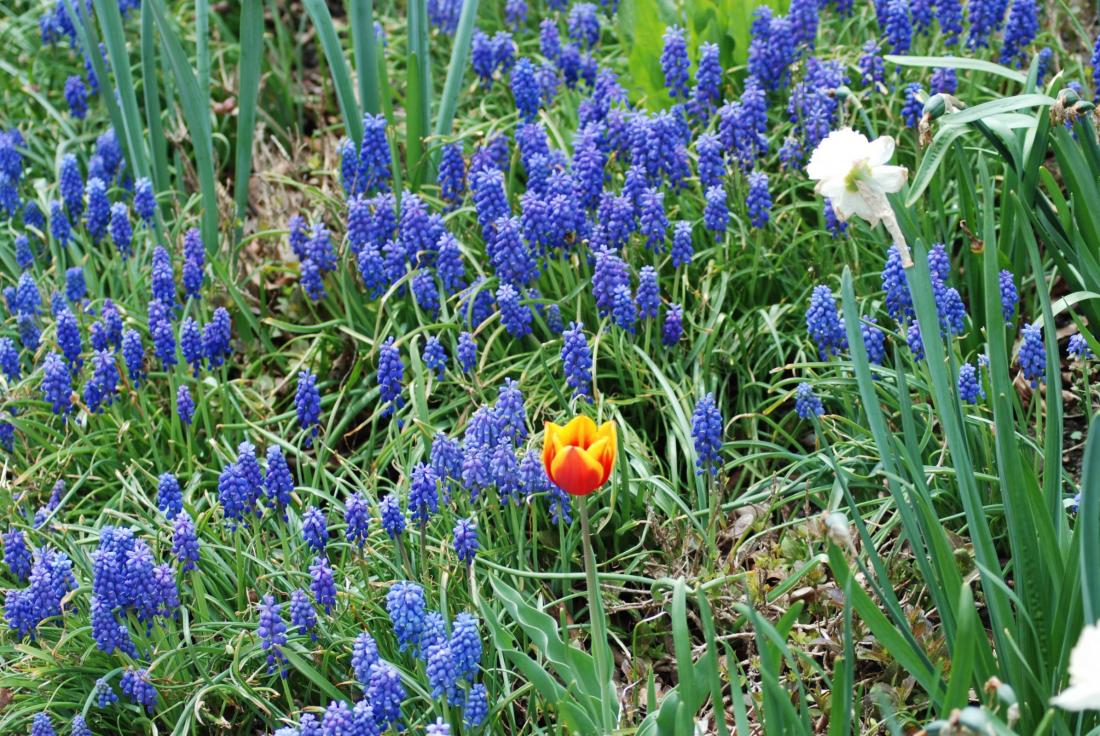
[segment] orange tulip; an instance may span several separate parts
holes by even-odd
[[[607,481],[614,466],[617,453],[617,440],[614,422],[608,420],[598,427],[589,417],[581,415],[576,417],[563,427],[551,422],[546,422],[542,460],[548,476],[559,487],[571,495],[582,496],[590,494]]]

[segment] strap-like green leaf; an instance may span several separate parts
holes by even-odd
[[[948,68],[961,69],[984,72],[1007,78],[1020,84],[1026,84],[1026,76],[1020,72],[1001,65],[975,58],[968,58],[952,56],[921,56],[887,55],[883,57],[888,62],[902,66],[930,68]]]

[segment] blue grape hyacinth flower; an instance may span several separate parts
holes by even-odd
[[[721,464],[720,456],[722,443],[723,423],[721,414],[716,404],[714,394],[710,393],[701,398],[697,403],[692,416],[692,433],[696,454],[697,475],[708,471],[713,472],[717,471]]]
[[[847,337],[838,315],[838,309],[831,290],[826,285],[818,285],[813,290],[809,307],[805,319],[808,333],[816,345],[822,361],[838,355],[848,348]]]
[[[660,64],[670,96],[674,99],[686,100],[689,95],[690,62],[688,56],[688,49],[684,29],[674,24],[666,29],[663,38],[663,48],[660,58]]]
[[[287,644],[286,625],[281,614],[282,604],[276,603],[274,597],[270,594],[265,594],[258,606],[258,618],[257,633],[260,639],[262,649],[265,650],[269,673],[274,673],[277,667],[280,675],[285,678],[287,674],[287,659],[282,648]]]
[[[296,393],[294,401],[299,427],[307,433],[305,444],[307,448],[312,445],[313,438],[317,436],[319,430],[321,409],[319,392],[316,385],[316,376],[308,370],[299,371]]]
[[[985,398],[985,392],[981,385],[979,371],[973,364],[967,362],[960,366],[957,382],[958,391],[961,399],[967,403],[974,404],[978,402],[979,398]]]
[[[381,416],[388,417],[405,404],[402,396],[404,372],[404,365],[392,336],[384,341],[379,350],[377,379],[380,390],[379,399],[384,405]]]
[[[464,564],[471,565],[479,547],[476,519],[470,519],[460,519],[456,522],[453,532],[453,545],[457,556]]]
[[[1018,358],[1021,370],[1025,378],[1030,382],[1033,389],[1038,387],[1039,383],[1045,379],[1046,367],[1046,352],[1040,326],[1033,324],[1025,324],[1021,330],[1021,341]]]
[[[795,393],[795,410],[797,415],[802,419],[808,419],[814,416],[820,416],[824,414],[824,408],[820,399],[814,392],[811,385],[806,382],[802,382],[797,387]]]
[[[563,334],[563,342],[561,352],[561,359],[565,373],[567,385],[572,389],[574,398],[586,398],[590,403],[592,400],[591,389],[592,383],[591,366],[592,358],[587,339],[583,331],[583,325],[574,321]]]

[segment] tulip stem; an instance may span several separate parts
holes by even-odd
[[[611,665],[608,659],[610,652],[595,560],[591,542],[591,533],[587,505],[587,496],[579,496],[577,505],[582,527],[582,540],[589,609],[591,646],[601,689],[609,689],[605,697],[601,698],[601,712],[606,729],[615,728],[609,716],[610,697],[617,697],[612,686],[612,674]]]

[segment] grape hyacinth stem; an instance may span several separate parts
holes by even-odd
[[[396,563],[399,568],[404,570],[407,577],[411,580],[414,574],[407,546],[405,544],[405,534],[397,534],[395,541],[395,551]]]
[[[581,523],[584,562],[589,609],[591,646],[595,661],[597,678],[602,688],[609,688],[610,692],[614,693],[611,664],[607,659],[609,653],[608,640],[596,564],[592,548],[590,524],[587,507],[587,496],[578,496],[576,500]],[[604,696],[601,700],[601,710],[605,728],[613,728],[609,699]]]

